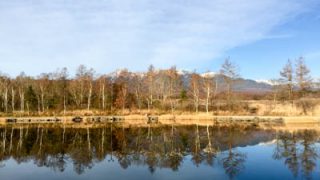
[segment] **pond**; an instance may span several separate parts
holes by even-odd
[[[38,180],[85,179],[134,179],[138,180],[145,179],[205,179],[257,179],[261,180],[280,179],[320,179],[319,156],[319,132],[310,130],[291,132],[268,130],[262,130],[252,127],[233,126],[229,127],[205,126],[182,126],[172,125],[168,126],[150,125],[142,127],[134,126],[128,127],[119,124],[115,125],[109,124],[95,126],[73,127],[61,125],[39,125],[24,124],[20,125],[4,125],[0,127],[0,179],[18,180],[23,179]]]

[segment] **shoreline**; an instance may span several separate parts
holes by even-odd
[[[154,116],[132,115],[125,116],[70,116],[44,117],[0,117],[0,124],[43,124],[47,123],[54,124],[83,124],[106,123],[120,123],[130,125],[146,125],[150,124],[173,125],[226,125],[238,124],[247,125],[258,125],[264,127],[277,127],[290,126],[298,128],[320,126],[320,116],[223,116],[201,115],[164,115]],[[75,121],[75,118],[79,118],[79,121]]]

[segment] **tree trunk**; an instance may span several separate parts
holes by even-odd
[[[40,155],[41,154],[43,142],[43,133],[44,129],[42,129],[41,132],[40,141],[38,155]]]
[[[41,102],[39,96],[37,96],[37,99],[38,111],[39,116],[41,112]]]
[[[103,84],[102,89],[102,93],[101,91],[102,95],[102,109],[105,110],[105,84]]]
[[[90,131],[88,127],[87,130],[87,136],[88,146],[89,156],[91,153],[91,144],[90,135]]]
[[[111,83],[110,99],[110,109],[111,113],[113,110],[114,96],[114,91],[113,93],[114,90],[113,83]]]
[[[79,99],[80,108],[84,107],[83,106],[83,84],[84,83],[80,82],[80,101]]]
[[[41,96],[41,102],[42,112],[46,111],[45,110],[44,99],[44,94],[42,91]]]
[[[126,102],[127,93],[127,89],[126,88],[128,87],[123,87],[122,90],[122,96],[123,100],[122,105],[122,111],[124,114]]]
[[[294,106],[294,102],[293,93],[293,85],[290,85],[290,89],[289,92],[290,90],[289,94],[289,98],[291,102],[292,108]]]
[[[4,101],[5,111],[7,114],[8,110],[8,89],[9,88],[5,87],[4,96]]]
[[[228,107],[229,113],[231,110],[231,83],[229,83],[228,86],[227,99]]]
[[[5,152],[6,146],[6,135],[7,129],[5,128],[3,135],[3,139],[2,143],[3,147],[3,154]]]
[[[88,101],[87,106],[88,104],[87,108],[89,112],[91,104],[92,90],[92,83],[90,83],[89,90]]]
[[[15,91],[13,87],[11,90],[12,95],[11,96],[11,100],[12,112],[16,111],[15,110]]]
[[[108,160],[113,162],[114,161],[113,158],[113,128],[111,127],[113,127],[111,123],[110,132],[110,137],[111,135],[110,140],[111,138],[110,143],[110,150],[111,148],[110,160]]]
[[[63,124],[63,134],[62,143],[66,142],[65,141],[65,124]]]
[[[212,149],[212,145],[210,136],[209,125],[207,125],[207,134],[208,142],[207,149],[208,153],[212,153],[213,152]]]
[[[138,108],[140,113],[141,110],[141,103],[140,98],[139,91],[137,88],[135,92],[136,95]]]
[[[196,96],[194,101],[195,109],[196,113],[198,113],[199,109],[199,100],[198,96]]]
[[[199,97],[198,92],[199,92],[197,88],[194,86],[193,87],[193,94],[194,102],[194,106],[196,113],[198,113],[199,101]]]
[[[215,83],[214,96],[214,100],[216,98],[218,91],[218,80],[216,78]]]
[[[206,111],[208,115],[209,112],[209,106],[210,92],[210,87],[207,87],[207,91],[206,104]]]
[[[173,115],[174,113],[174,103],[171,97],[170,99],[171,111]]]
[[[13,143],[12,145],[13,141],[13,136],[14,128],[12,127],[11,131],[10,140],[9,152],[10,154],[12,149]]]
[[[150,101],[147,97],[147,104],[148,112],[150,112]]]
[[[26,106],[27,104],[27,111],[29,117],[30,114],[29,103],[27,102]]]
[[[26,132],[24,136],[27,137],[29,132],[29,126],[28,124]]]
[[[20,135],[18,144],[17,149],[18,150],[20,151],[22,147],[23,141],[23,129],[24,128],[20,127]]]
[[[66,113],[67,108],[66,105],[66,97],[64,93],[64,98],[63,102],[64,106],[64,116]]]
[[[102,133],[101,137],[102,135],[101,140],[101,152],[103,155],[104,151],[104,147],[105,135],[105,128],[103,128],[102,131]]]
[[[21,112],[24,112],[24,106],[25,102],[24,98],[24,94],[23,90],[19,89],[20,99],[20,106]]]

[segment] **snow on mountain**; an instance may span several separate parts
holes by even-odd
[[[192,74],[192,72],[188,70],[177,70],[178,75],[182,75],[181,76],[185,75]]]
[[[216,77],[214,76],[218,75],[218,73],[211,71],[207,71],[209,72],[201,73],[200,72],[200,76],[203,77]],[[189,75],[193,73],[193,71],[185,70],[177,70],[177,72],[178,74],[183,76],[185,75]]]
[[[267,84],[272,86],[277,85],[279,85],[279,82],[272,80],[268,80],[260,79],[258,80],[254,80],[258,83],[262,83]]]
[[[204,77],[216,77],[214,76],[218,75],[218,73],[210,71],[208,72],[202,73],[201,76]]]

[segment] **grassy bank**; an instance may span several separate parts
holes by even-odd
[[[240,101],[233,104],[231,110],[226,108],[225,104],[216,104],[211,107],[208,112],[201,110],[196,113],[192,107],[182,109],[174,109],[173,111],[170,109],[140,109],[132,108],[134,109],[114,110],[107,110],[103,111],[98,109],[86,110],[80,110],[56,111],[50,111],[50,110],[42,112],[38,111],[23,111],[25,112],[18,111],[7,113],[0,113],[0,117],[34,117],[67,116],[107,116],[111,115],[126,116],[143,116],[147,115],[168,116],[172,115],[181,116],[201,116],[199,117],[212,116],[274,116],[278,117],[307,116],[320,116],[320,102],[316,99],[310,99],[306,100],[300,100],[291,102],[283,101],[258,100],[244,101]]]

